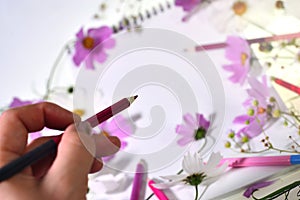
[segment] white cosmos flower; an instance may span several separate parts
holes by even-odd
[[[208,9],[209,9],[209,19],[218,31],[228,33],[234,33],[243,31],[249,24],[255,24],[261,27],[267,25],[274,16],[274,0],[262,0],[264,1],[258,0],[218,0],[212,2]]]
[[[112,174],[103,175],[90,179],[89,183],[89,187],[90,193],[92,193],[96,196],[102,196],[103,194],[104,193],[109,194],[113,194],[122,192],[126,190],[130,185],[132,181],[132,177],[127,174],[121,173],[120,173],[116,175]]]
[[[229,164],[226,162],[220,166],[218,166],[222,158],[221,153],[212,153],[212,154],[207,162],[208,163],[204,163],[202,159],[198,153],[193,154],[193,155],[189,152],[186,156],[185,154],[182,164],[183,169],[186,174],[172,175],[168,176],[164,176],[161,178],[169,180],[169,182],[166,182],[154,184],[155,187],[162,189],[168,188],[180,184],[187,184],[192,186],[196,186],[200,184],[207,185],[211,184],[220,175],[225,172]]]

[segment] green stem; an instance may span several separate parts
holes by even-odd
[[[292,153],[299,153],[299,152],[295,150],[296,151],[292,151],[281,149],[274,147],[272,143],[270,142],[268,142],[269,146],[267,149],[261,151],[255,152],[256,153],[260,153],[265,151],[272,150],[277,151],[281,153],[281,152]],[[266,138],[267,136],[267,135],[264,129],[263,130],[263,126],[260,123],[258,118],[256,118],[256,119],[260,126],[263,134],[265,135]],[[246,152],[242,152],[245,153],[254,153],[253,151],[244,151]]]
[[[242,153],[245,154],[258,154],[263,153],[271,149],[269,148],[261,150],[260,151],[244,150]],[[235,149],[232,148],[230,149],[237,153],[241,153],[240,151],[235,150]]]
[[[72,41],[67,42],[63,47],[59,53],[51,69],[49,77],[46,84],[46,91],[44,97],[43,95],[43,100],[47,100],[48,99],[51,92],[51,87],[54,77],[56,71],[58,67],[58,65],[63,57],[64,53],[68,50],[70,45],[74,44],[74,40],[70,40]]]
[[[299,118],[297,117],[300,117],[300,115],[295,114],[294,112],[290,113],[282,111],[280,112],[282,113],[289,116],[295,117]]]
[[[200,153],[204,148],[207,143],[207,140],[205,136],[204,141],[204,143],[198,151],[197,153]]]
[[[286,117],[283,115],[282,114],[282,118],[291,124],[293,127],[298,128],[298,125],[290,120]]]
[[[198,185],[196,185],[195,188],[195,194],[196,192],[195,196],[195,200],[199,199],[198,198]]]
[[[269,194],[268,195],[261,198],[256,198],[254,195],[255,190],[252,194],[252,198],[256,200],[271,200],[276,198],[284,194],[288,193],[294,188],[300,185],[300,181],[297,181],[291,184],[281,188]]]
[[[177,175],[180,175],[184,170],[182,168],[181,170],[177,172]]]
[[[271,149],[277,151],[281,153],[283,152],[288,153],[299,153],[299,152],[295,150],[293,151],[286,150],[277,148],[272,145],[270,148]]]
[[[154,193],[153,193],[149,195],[145,200],[149,200],[153,197]]]

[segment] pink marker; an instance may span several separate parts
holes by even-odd
[[[148,185],[159,200],[169,200],[165,194],[160,190],[154,187],[154,186],[152,185],[156,183],[152,180],[151,179],[148,183]]]
[[[135,175],[133,182],[132,191],[131,195],[130,200],[144,200],[145,198],[146,187],[147,181],[147,164],[144,160],[140,160],[140,161],[137,165]]]
[[[300,155],[285,155],[281,156],[269,156],[253,157],[233,158],[225,158],[221,160],[220,165],[227,161],[229,166],[234,168],[239,167],[259,166],[288,166],[298,164],[300,164]]]

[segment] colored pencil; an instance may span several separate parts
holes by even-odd
[[[18,158],[9,163],[1,168],[0,169],[0,182],[8,179],[21,171],[25,168],[33,164],[39,160],[51,154],[56,152],[59,143],[61,139],[62,134],[48,141]],[[89,118],[85,121],[90,123],[92,127],[94,127],[115,115],[116,114],[129,107],[133,101],[138,97],[135,96],[131,97],[122,99],[116,103],[93,116]]]
[[[286,88],[287,89],[288,89],[300,95],[300,87],[294,85],[281,79],[274,77],[272,77],[272,80],[279,85],[280,85]]]
[[[148,183],[148,185],[155,195],[159,200],[169,200],[167,196],[166,196],[164,192],[159,189],[154,187],[153,184],[155,184],[155,181],[154,180],[150,180]]]
[[[133,182],[132,191],[131,195],[130,200],[144,200],[145,198],[146,187],[147,181],[147,164],[144,160],[140,160],[136,167],[136,170]]]
[[[282,155],[280,156],[270,156],[252,157],[232,158],[225,158],[221,160],[220,164],[221,164],[227,161],[229,165],[229,167],[238,168],[236,167],[241,167],[260,166],[288,166],[298,164],[300,164],[300,155]]]

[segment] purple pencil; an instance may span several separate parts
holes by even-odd
[[[139,163],[137,165],[135,175],[133,182],[132,192],[131,195],[130,200],[144,200],[145,196],[146,187],[147,181],[147,164],[142,158]]]

